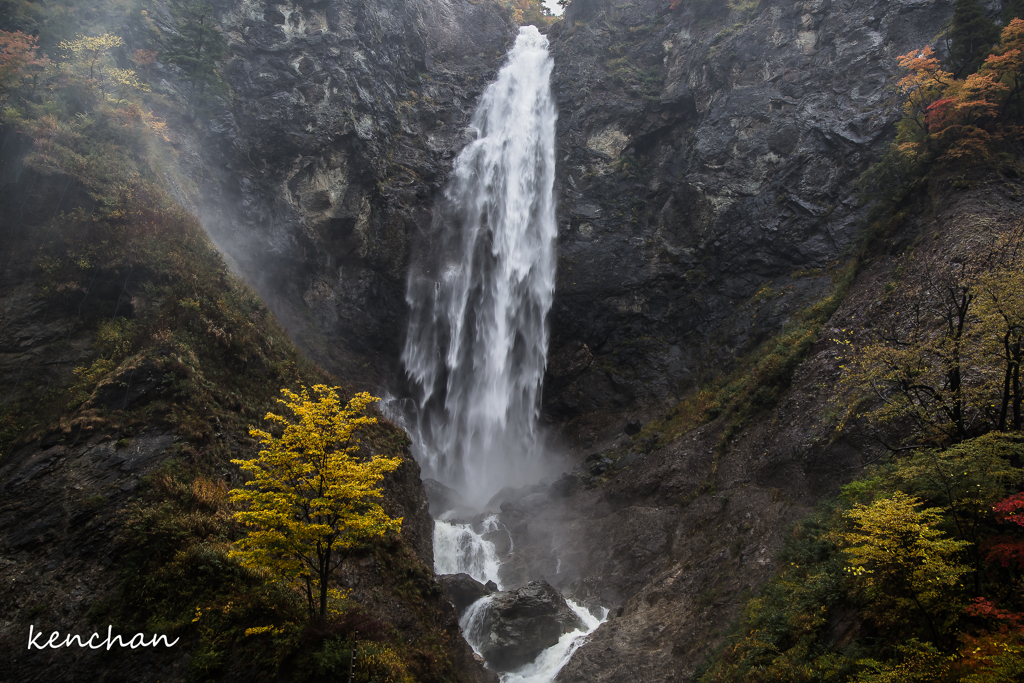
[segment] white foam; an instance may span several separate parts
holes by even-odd
[[[498,576],[499,562],[493,542],[484,540],[470,525],[437,520],[434,527],[434,568],[436,574],[449,574],[466,573],[482,584],[493,580],[500,590],[502,586]]]

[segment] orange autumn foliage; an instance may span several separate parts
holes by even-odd
[[[1015,18],[1002,32],[1000,42],[978,72],[960,80],[942,69],[932,50],[928,47],[900,56],[897,63],[909,72],[897,83],[905,99],[903,108],[904,118],[899,122],[896,149],[907,159],[925,159],[947,165],[978,165],[994,159],[1000,152],[1024,138],[1024,34],[1024,21]]]
[[[23,87],[34,79],[50,62],[45,56],[38,55],[39,46],[36,37],[17,31],[10,32],[0,30],[0,105],[5,103],[11,92]]]

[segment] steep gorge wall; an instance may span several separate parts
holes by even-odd
[[[553,86],[559,105],[559,265],[544,406],[550,421],[567,426],[567,440],[579,456],[619,443],[626,416],[652,414],[781,329],[797,311],[823,295],[860,231],[866,208],[857,205],[856,180],[891,138],[898,114],[896,56],[938,41],[953,9],[949,0],[869,0],[739,3],[746,10],[729,10],[721,3],[602,0],[574,0],[564,20],[549,31],[556,68]],[[356,377],[382,382],[394,368],[402,333],[404,269],[416,239],[429,239],[432,206],[446,178],[477,97],[500,64],[514,29],[498,17],[489,42],[447,62],[410,42],[381,63],[371,25],[430,35],[428,19],[386,13],[350,23],[353,37],[341,53],[357,77],[330,97],[349,98],[351,111],[333,120],[295,85],[321,79],[306,33],[286,31],[281,56],[269,49],[294,15],[249,18],[228,12],[224,29],[252,21],[251,37],[235,43],[236,59],[228,73],[241,96],[222,138],[236,165],[222,170],[221,188],[237,179],[241,220],[226,212],[208,221],[215,236],[298,331],[299,341],[331,367]],[[710,424],[661,449],[630,451],[631,464],[567,495],[551,486],[507,507],[502,516],[515,529],[518,579],[545,578],[577,599],[611,607],[615,618],[596,632],[559,677],[565,681],[679,681],[717,646],[744,599],[773,573],[784,529],[876,455],[872,444],[853,434],[835,439],[827,409],[838,371],[826,329],[779,404],[753,422],[721,453],[722,423]],[[990,188],[923,211],[907,232],[940,231],[948,224],[1018,216],[1012,193]],[[879,295],[891,264],[882,260],[865,269],[833,324],[862,321]],[[484,5],[466,5],[466,16],[494,17]],[[386,76],[417,94],[403,100]],[[260,95],[258,81],[275,72],[278,79]]]
[[[552,33],[556,66],[554,85],[560,105],[559,150],[561,195],[559,261],[546,406],[556,421],[593,411],[616,412],[663,403],[685,393],[779,330],[795,311],[822,295],[829,283],[828,271],[857,237],[864,209],[857,204],[856,181],[891,137],[899,106],[892,86],[897,55],[936,42],[953,9],[948,0],[876,0],[730,3],[746,9],[730,11],[725,3],[681,2],[676,10],[657,0],[575,0]],[[576,435],[581,449],[599,437],[601,430],[580,429]],[[768,301],[754,320],[752,298]]]
[[[699,427],[663,447],[645,452],[640,438],[629,444],[630,453],[600,476],[567,492],[566,481],[503,508],[502,521],[518,533],[514,544],[520,554],[532,546],[540,557],[530,563],[578,601],[609,605],[615,617],[596,631],[556,678],[563,683],[685,680],[720,647],[747,602],[777,570],[786,534],[822,500],[885,456],[899,425],[855,424],[836,429],[844,405],[838,391],[848,348],[837,339],[847,339],[857,347],[874,341],[899,295],[909,253],[950,263],[970,245],[983,245],[994,232],[1024,221],[1021,179],[997,176],[962,186],[949,177],[934,179],[910,206],[899,228],[863,264],[846,298],[818,337],[779,403],[752,420],[722,448],[723,418]],[[834,615],[827,626],[828,641],[841,642],[852,622]]]
[[[607,428],[574,427],[574,445],[590,453],[623,425],[607,415],[662,405],[779,329],[794,312],[828,288],[828,269],[858,235],[855,180],[888,139],[898,110],[889,89],[897,55],[934,41],[952,8],[946,0],[763,2],[748,13],[689,3],[574,0],[566,19],[551,31],[559,112],[560,261],[546,408],[559,423],[598,414]],[[270,4],[218,2],[233,55],[226,72],[236,96],[202,132],[176,137],[182,167],[206,196],[194,198],[225,255],[258,287],[308,353],[352,381],[383,382],[394,369],[403,331],[405,267],[418,239],[429,239],[433,202],[443,187],[477,98],[504,58],[515,28],[489,5],[444,0]],[[615,607],[616,616],[570,664],[561,680],[660,681],[692,668],[714,647],[743,597],[771,574],[784,526],[865,461],[864,443],[828,440],[831,426],[821,412],[837,375],[827,339],[821,339],[780,404],[742,434],[723,457],[713,456],[722,425],[709,425],[665,448],[642,455],[620,475],[572,493],[564,507],[536,499],[512,512],[536,543],[559,548],[564,574],[552,555],[534,569],[578,597]],[[1004,221],[1019,215],[1014,199],[998,188],[937,208],[913,229],[934,232],[953,220],[989,219],[994,205]],[[886,262],[867,271],[834,321],[862,319],[886,276]],[[95,443],[60,456],[69,463],[101,462]],[[58,487],[96,484],[88,474],[55,480]],[[8,572],[27,584],[32,557]],[[766,284],[774,293],[757,306],[751,301]]]
[[[584,417],[569,433],[574,446],[585,451],[601,440],[604,432],[586,427],[587,417],[664,406],[772,335],[799,309],[828,289],[829,272],[859,233],[855,181],[891,136],[898,108],[892,85],[896,55],[936,42],[951,14],[950,0],[831,1],[726,3],[605,0],[576,0],[549,33],[556,66],[553,85],[559,105],[559,264],[545,400],[546,414],[558,424]],[[201,178],[203,220],[219,246],[272,306],[308,354],[345,376],[382,385],[395,378],[405,318],[405,270],[418,240],[430,240],[434,204],[445,185],[454,157],[472,134],[465,129],[482,88],[494,77],[516,29],[494,4],[458,1],[285,3],[221,2],[220,17],[232,51],[226,74],[236,97],[201,135],[181,137],[182,165]],[[757,292],[769,303],[752,319]]]
[[[266,3],[242,0],[219,3],[219,17],[231,51],[224,75],[233,92],[233,103],[199,134],[180,137],[183,164],[201,177],[202,196],[196,200],[208,231],[238,271],[257,288],[308,354],[347,379],[380,385],[395,374],[405,318],[405,268],[419,236],[431,229],[433,201],[445,184],[455,154],[468,141],[466,127],[480,93],[497,71],[517,29],[495,5],[458,0],[308,1]]]

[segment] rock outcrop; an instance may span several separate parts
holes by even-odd
[[[437,577],[438,581],[446,590],[460,618],[467,608],[478,600],[495,592],[492,581],[485,585],[477,581],[467,574],[463,573],[442,575]]]
[[[423,482],[424,488],[429,504],[429,510],[432,517],[437,518],[444,513],[458,510],[465,506],[462,496],[459,492],[431,478],[425,478]]]

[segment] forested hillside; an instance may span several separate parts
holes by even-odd
[[[310,617],[303,594],[233,551],[247,529],[236,513],[248,506],[228,493],[245,482],[233,459],[248,459],[259,449],[249,426],[273,429],[264,419],[283,389],[340,384],[344,396],[355,389],[302,357],[261,299],[231,272],[194,215],[181,204],[196,195],[176,163],[178,130],[208,124],[211,109],[230,96],[220,74],[225,45],[209,4],[54,3],[4,2],[0,38],[3,154],[0,337],[0,508],[3,680],[101,680],[324,679],[348,674],[356,637],[362,652],[357,680],[482,680],[484,673],[460,638],[455,616],[433,580],[430,529],[416,463],[409,458],[405,435],[383,420],[362,426],[362,453],[397,457],[383,486],[383,506],[401,527],[352,542],[340,573],[332,576],[330,609]],[[108,626],[124,636],[165,634],[175,647],[155,647],[141,657],[132,649],[44,648],[52,630],[67,635],[107,634]],[[46,633],[35,647],[24,648],[30,626]]]
[[[751,600],[724,648],[699,681],[855,680],[860,681],[1015,681],[1024,675],[1024,604],[1022,600],[1024,444],[1020,366],[1024,333],[1024,224],[1018,215],[983,214],[971,221],[941,220],[922,230],[909,230],[909,213],[947,202],[942,193],[975,194],[1002,184],[1013,200],[1019,201],[1021,108],[1021,39],[1024,21],[1010,14],[1001,33],[979,13],[970,15],[957,4],[952,45],[943,63],[927,45],[898,59],[905,74],[898,84],[904,114],[888,152],[863,177],[864,200],[877,202],[861,258],[890,260],[886,280],[861,318],[829,333],[840,373],[831,403],[841,412],[834,431],[859,430],[883,447],[878,458],[809,517],[794,525],[782,550],[780,571],[759,597]],[[974,54],[968,52],[981,30],[991,39]]]

